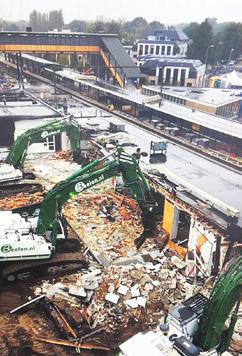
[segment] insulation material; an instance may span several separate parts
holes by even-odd
[[[191,218],[191,223],[190,228],[188,245],[187,264],[186,272],[187,276],[194,276],[198,274],[198,273],[203,275],[207,277],[211,275],[213,264],[213,254],[216,249],[216,238],[214,233],[208,229],[201,223],[193,218]]]
[[[163,224],[163,226],[162,227],[168,232],[171,240],[175,239],[177,235],[178,226],[179,216],[179,210],[172,202],[167,199],[165,201],[164,211]]]

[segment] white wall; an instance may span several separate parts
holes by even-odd
[[[48,122],[52,120],[53,119],[35,119],[33,120],[23,120],[15,121],[15,142],[17,138],[17,137],[24,133],[26,131],[30,129],[35,128]],[[46,143],[47,141],[39,143],[35,143],[29,146],[28,151],[28,153],[45,153],[52,152],[54,151],[50,150],[48,144]]]
[[[197,221],[193,218],[191,218],[188,246],[187,265],[186,272],[187,276],[194,276],[198,274],[202,274],[204,273],[210,276],[212,271],[213,265],[213,254],[216,249],[216,238],[213,232],[204,226],[201,222]],[[190,251],[190,256],[188,255]]]

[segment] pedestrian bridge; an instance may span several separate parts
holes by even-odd
[[[126,81],[137,79],[139,76],[139,70],[133,61],[126,52],[119,40],[118,36],[111,34],[87,34],[81,33],[35,32],[0,32],[0,52],[9,53],[81,53],[98,55],[102,61],[101,65],[105,66],[116,81],[121,87],[124,87]]]

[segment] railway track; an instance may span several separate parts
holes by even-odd
[[[210,161],[215,161],[221,165],[231,169],[236,172],[242,172],[242,162],[229,157],[217,152],[191,145],[183,139],[179,137],[171,135],[160,130],[148,123],[141,121],[135,117],[117,110],[109,110],[107,106],[89,97],[84,96],[75,90],[74,90],[63,85],[58,84],[46,78],[26,70],[23,70],[25,75],[35,79],[62,91],[76,98],[85,105],[88,106],[96,107],[111,114],[115,117],[120,118],[158,136],[164,138],[193,152],[195,152],[199,155],[207,157]],[[16,69],[16,65],[5,61],[0,61],[0,63]]]

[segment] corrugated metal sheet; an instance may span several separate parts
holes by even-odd
[[[118,38],[112,37],[114,38],[102,37],[102,40],[107,49],[111,54],[111,55],[122,69],[124,73],[128,80],[129,79],[136,78],[140,76],[140,72],[139,70],[133,61],[129,56],[120,42]]]

